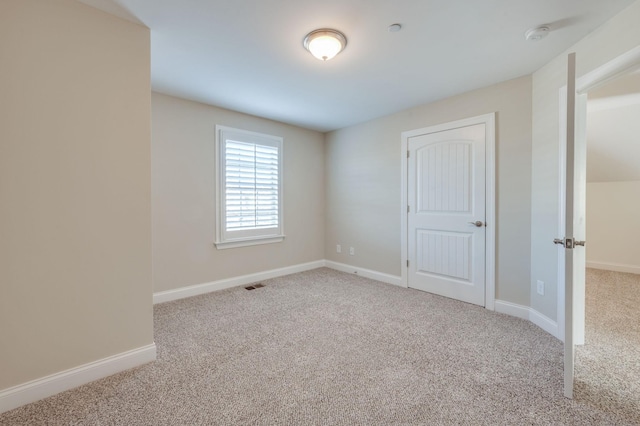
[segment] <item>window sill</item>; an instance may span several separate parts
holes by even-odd
[[[214,244],[218,250],[224,249],[237,248],[241,247],[258,245],[282,242],[286,235],[278,235],[280,236],[259,237],[255,237],[239,240],[234,240],[222,242],[215,242]]]

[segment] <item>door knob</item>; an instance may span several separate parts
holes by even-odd
[[[584,247],[586,242],[584,241],[579,241],[575,240],[572,238],[560,239],[556,238],[555,240],[554,238],[554,244],[558,244],[562,245],[566,248],[568,249],[572,249],[576,246],[582,246]]]
[[[481,227],[485,224],[481,221],[477,221],[473,222],[468,222],[468,223],[473,225],[477,227]]]

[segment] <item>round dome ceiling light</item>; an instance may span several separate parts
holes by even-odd
[[[346,37],[339,31],[331,29],[318,29],[311,32],[304,38],[303,45],[313,56],[320,60],[326,61],[333,58],[345,48],[347,43]]]
[[[550,31],[550,28],[547,26],[542,26],[538,27],[532,28],[525,32],[525,39],[528,41],[538,41],[546,37]]]
[[[401,30],[402,29],[402,25],[398,23],[394,23],[396,24],[393,24],[388,27],[388,31],[391,32],[397,32]]]

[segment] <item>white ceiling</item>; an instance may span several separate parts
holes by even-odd
[[[321,131],[333,130],[516,77],[532,73],[635,0],[284,0],[79,0],[85,3],[145,25],[151,29],[152,85],[156,91]],[[347,48],[333,60],[324,63],[312,57],[302,46],[302,40],[308,32],[324,26],[344,32],[348,40]],[[524,41],[524,30],[542,23],[553,29],[547,38],[538,42]],[[386,28],[393,23],[403,24],[401,32],[389,33]]]
[[[640,72],[618,79],[601,88],[589,92],[587,120],[587,182],[640,181]]]

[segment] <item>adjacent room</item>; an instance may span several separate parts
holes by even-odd
[[[639,251],[632,245],[640,228],[633,219],[638,197],[637,103],[640,54],[640,0],[495,0],[307,1],[2,0],[0,8],[0,424],[640,424],[637,372],[640,350],[638,297]],[[586,190],[587,244],[562,225],[575,178]],[[588,118],[581,122],[584,79],[603,83],[589,91]],[[575,130],[576,166],[563,158],[564,144],[572,148]],[[584,125],[589,137],[587,160],[579,156]],[[586,310],[586,339],[580,336]]]
[[[586,252],[586,295],[585,302],[586,329],[584,346],[578,347],[577,362],[579,374],[577,385],[589,395],[608,395],[609,404],[640,404],[636,397],[640,392],[639,385],[640,365],[637,361],[639,348],[635,341],[640,332],[640,252],[631,245],[640,237],[640,226],[635,219],[640,191],[640,123],[636,120],[640,115],[640,75],[636,72],[625,75],[589,92],[586,122],[587,133],[586,185],[586,239],[589,243]]]

